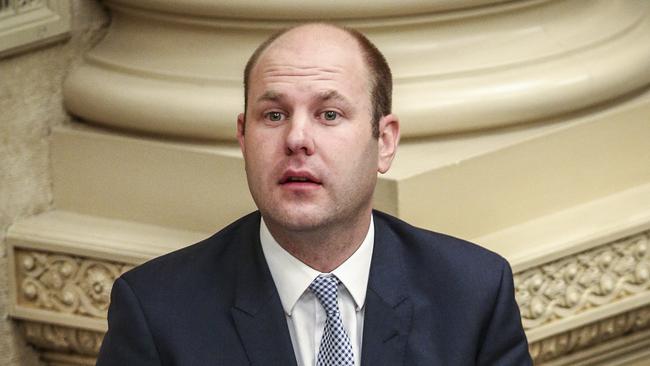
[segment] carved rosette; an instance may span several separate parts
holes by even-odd
[[[514,277],[517,301],[520,307],[524,329],[531,329],[607,304],[648,291],[650,287],[650,267],[649,240],[650,232],[645,232],[628,238],[517,273]]]
[[[63,313],[96,318],[105,318],[110,300],[110,292],[114,281],[118,276],[133,266],[120,263],[97,260],[75,256],[50,253],[33,250],[16,250],[16,269],[18,289],[17,298],[18,305]]]

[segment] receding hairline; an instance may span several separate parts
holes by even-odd
[[[266,40],[258,47],[253,55],[250,59],[251,63],[246,65],[247,72],[246,75],[248,79],[255,69],[255,68],[268,50],[279,40],[290,33],[305,28],[327,28],[339,31],[346,36],[355,42],[358,54],[363,57],[363,53],[364,51],[359,41],[354,34],[355,30],[346,27],[331,23],[319,22],[315,22],[313,23],[304,23],[282,29],[278,31]],[[367,68],[365,61],[363,64]]]

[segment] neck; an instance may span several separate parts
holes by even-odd
[[[278,242],[280,246],[292,255],[310,267],[322,273],[329,273],[338,267],[353,254],[360,247],[368,232],[371,217],[369,213],[359,217],[355,220],[350,220],[334,225],[308,230],[292,231],[278,225],[270,220],[265,222],[274,239]]]

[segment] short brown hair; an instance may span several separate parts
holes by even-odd
[[[392,76],[391,71],[383,55],[378,49],[367,37],[357,30],[328,23],[321,23],[344,31],[356,40],[360,48],[370,74],[370,82],[371,88],[370,95],[372,106],[372,129],[373,137],[379,138],[379,121],[382,117],[391,113],[392,103]],[[302,25],[298,25],[277,31],[258,46],[249,59],[245,67],[244,74],[244,114],[246,114],[248,99],[249,78],[252,71],[262,53],[278,38],[293,29]]]

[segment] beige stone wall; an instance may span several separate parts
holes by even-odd
[[[72,25],[71,38],[65,42],[30,51],[0,60],[0,365],[37,365],[38,361],[35,353],[28,348],[17,327],[7,316],[8,295],[7,262],[5,237],[8,227],[17,220],[46,210],[50,207],[52,200],[49,153],[49,138],[52,127],[66,123],[69,118],[62,106],[62,82],[70,69],[81,60],[82,54],[102,36],[109,19],[106,12],[97,1],[76,0],[72,2]]]

